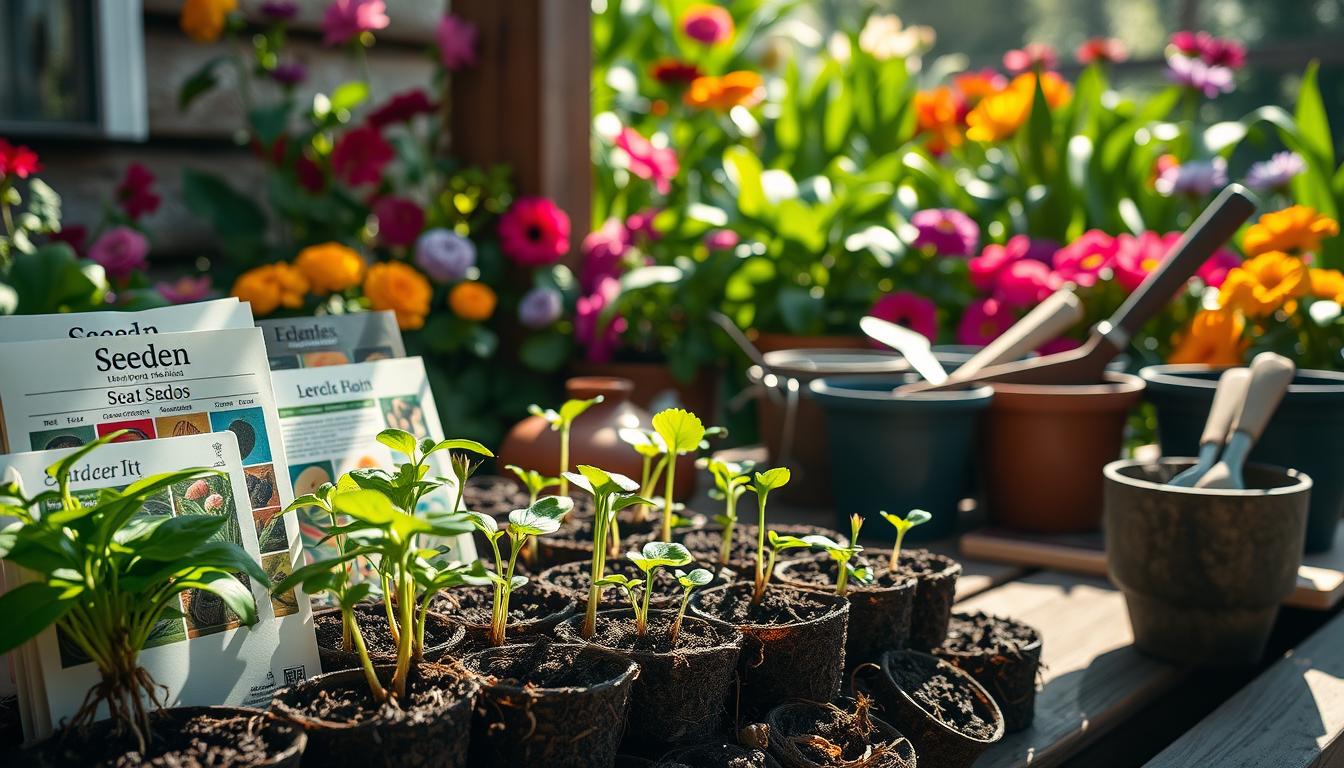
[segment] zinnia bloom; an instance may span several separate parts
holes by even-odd
[[[728,251],[736,248],[740,241],[740,237],[735,231],[728,229],[716,229],[706,233],[704,237],[704,242],[706,246],[711,252]]]
[[[1004,303],[992,298],[973,301],[964,313],[958,325],[957,334],[958,343],[976,346],[985,346],[1001,335],[1014,324],[1015,319]]]
[[[501,216],[498,226],[501,250],[510,259],[523,266],[540,266],[556,262],[567,252],[570,233],[570,218],[550,200],[542,197],[521,197]]]
[[[903,59],[918,55],[930,49],[936,41],[936,32],[932,27],[919,25],[905,27],[898,16],[886,14],[872,14],[867,20],[859,35],[859,48],[877,60]]]
[[[89,249],[89,258],[103,268],[108,276],[114,279],[122,279],[128,277],[134,272],[145,269],[147,265],[148,241],[142,233],[128,227],[119,226],[110,229],[99,237]]]
[[[953,85],[969,104],[973,105],[986,96],[1004,90],[1008,85],[1008,78],[992,69],[983,69],[979,71],[962,73],[953,77]]]
[[[1159,194],[1169,197],[1179,195],[1185,195],[1196,198],[1205,197],[1228,183],[1226,158],[1217,156],[1207,161],[1192,161],[1164,168],[1154,182],[1154,187]]]
[[[1124,233],[1116,237],[1116,249],[1113,268],[1117,282],[1127,291],[1134,291],[1143,281],[1165,258],[1170,249],[1180,237],[1180,233],[1170,233],[1163,235],[1150,231],[1145,231],[1136,237]]]
[[[734,21],[727,9],[717,5],[706,3],[697,3],[690,6],[683,15],[681,24],[683,32],[690,38],[705,45],[715,45],[731,40],[735,30]]]
[[[434,228],[423,233],[416,244],[414,263],[437,283],[446,283],[464,279],[470,270],[476,263],[476,248],[470,240],[444,228]]]
[[[1175,348],[1167,360],[1174,364],[1199,364],[1221,367],[1241,365],[1248,342],[1241,339],[1245,324],[1243,319],[1234,313],[1214,310],[1201,310],[1196,315],[1187,331],[1177,342]]]
[[[1121,62],[1128,59],[1128,50],[1122,41],[1116,38],[1096,37],[1087,40],[1076,50],[1075,57],[1080,64],[1086,65],[1096,61],[1107,62]]]
[[[478,31],[475,25],[449,13],[439,23],[436,29],[436,39],[440,54],[441,63],[447,70],[454,71],[477,65],[477,47]]]
[[[1235,89],[1233,70],[1227,66],[1212,64],[1201,58],[1188,56],[1179,52],[1169,52],[1167,59],[1167,78],[1173,82],[1203,94],[1207,98],[1214,98],[1223,93],[1229,93]]]
[[[364,261],[356,251],[338,242],[328,242],[309,246],[300,251],[294,262],[294,266],[304,277],[313,293],[323,295],[344,291],[359,284],[364,271]]]
[[[1043,262],[1033,259],[1019,259],[1009,264],[997,274],[994,287],[994,297],[1007,308],[1024,308],[1033,306],[1046,298],[1062,284],[1060,278]]]
[[[228,14],[236,10],[238,0],[184,0],[179,20],[180,28],[193,40],[199,43],[213,42],[219,38],[225,26]]]
[[[947,86],[941,86],[929,91],[920,91],[915,93],[914,102],[917,119],[917,127],[920,132],[930,134],[928,149],[935,154],[941,154],[951,147],[961,146],[964,141],[962,129],[962,117],[965,107],[965,102],[957,93]]]
[[[1249,259],[1239,267],[1230,271],[1219,291],[1219,306],[1225,309],[1235,310],[1252,317],[1268,316],[1298,298],[1307,295],[1312,289],[1308,268],[1302,260],[1281,252],[1270,251]]]
[[[1095,285],[1102,272],[1112,268],[1118,244],[1114,238],[1099,230],[1094,229],[1086,232],[1071,243],[1057,251],[1052,258],[1052,263],[1056,273],[1061,279],[1085,287]]]
[[[325,10],[322,21],[323,43],[328,46],[344,44],[359,37],[363,33],[386,28],[390,22],[384,0],[332,0]]]
[[[408,246],[415,243],[425,224],[425,213],[421,207],[409,199],[387,195],[374,203],[372,210],[378,222],[378,236],[381,242],[390,246]]]
[[[1305,171],[1306,167],[1303,158],[1295,152],[1283,151],[1273,154],[1269,160],[1254,163],[1248,171],[1244,180],[1248,186],[1258,191],[1274,191],[1286,188],[1293,178]]]
[[[1321,214],[1311,207],[1296,205],[1262,215],[1256,223],[1247,228],[1242,241],[1242,249],[1249,257],[1272,251],[1280,251],[1296,254],[1314,253],[1319,250],[1321,239],[1339,235],[1339,225],[1335,220]]]
[[[309,288],[308,282],[301,271],[283,262],[265,265],[249,270],[238,277],[230,294],[250,304],[253,313],[259,316],[269,315],[281,307],[296,309],[302,307]]]
[[[382,128],[389,125],[408,122],[418,115],[434,112],[437,108],[423,89],[416,88],[393,95],[381,106],[369,113],[367,120],[368,124],[376,128]]]
[[[1033,105],[1034,93],[1011,87],[982,97],[966,116],[967,129],[966,136],[973,140],[981,142],[997,142],[1012,137],[1026,121]]]
[[[1245,50],[1242,45],[1229,39],[1217,38],[1206,32],[1178,31],[1170,37],[1170,52],[1178,53],[1188,57],[1196,57],[1208,64],[1239,70],[1245,63]]]
[[[330,157],[332,169],[336,176],[352,186],[380,182],[384,167],[394,159],[394,150],[377,129],[370,126],[361,126],[349,130],[338,139]]]
[[[615,143],[618,148],[625,152],[628,159],[628,169],[637,177],[652,181],[659,194],[667,194],[671,188],[671,181],[680,170],[677,155],[673,149],[656,147],[636,130],[630,127],[624,127],[618,136]]]
[[[448,296],[449,306],[456,315],[466,320],[480,322],[487,320],[493,315],[497,302],[497,295],[488,285],[475,281],[464,281],[453,287]]]
[[[171,282],[165,281],[160,281],[155,284],[155,290],[166,300],[172,304],[181,304],[198,302],[210,297],[212,293],[211,281],[208,275],[202,275],[197,277],[185,276],[181,277]]]
[[[21,145],[12,145],[0,138],[0,178],[11,175],[20,179],[25,179],[41,170],[37,154],[28,147]]]
[[[664,57],[655,61],[650,70],[651,76],[658,82],[664,85],[685,85],[699,78],[702,74],[698,66],[691,62],[669,57]]]
[[[654,222],[661,209],[655,208],[647,208],[631,214],[626,217],[624,225],[631,239],[641,239],[649,241],[659,240],[660,234],[654,227]]]
[[[558,290],[543,285],[529,290],[520,301],[518,309],[519,322],[528,329],[538,330],[549,326],[559,319],[563,311],[563,298]]]
[[[899,291],[884,295],[877,300],[867,314],[902,326],[915,331],[932,341],[936,339],[938,330],[936,305],[932,300],[909,291]],[[878,342],[871,341],[872,347],[883,348]]]
[[[752,107],[761,101],[764,90],[762,77],[754,72],[744,70],[731,72],[721,77],[707,76],[694,79],[682,98],[687,105],[697,108],[707,108],[725,112],[736,106]]]
[[[1011,73],[1020,73],[1035,70],[1041,71],[1054,69],[1057,64],[1057,55],[1053,47],[1046,44],[1033,42],[1027,44],[1021,49],[1010,50],[1004,54],[1003,59],[1004,68]]]
[[[602,315],[607,306],[616,300],[620,294],[619,282],[614,278],[608,277],[600,281],[595,291],[578,299],[575,308],[574,331],[576,340],[585,347],[585,356],[591,362],[609,362],[620,343],[620,337],[628,328],[628,321],[618,314],[613,315],[604,327],[599,327]]]
[[[583,258],[579,275],[581,289],[585,292],[593,292],[605,277],[619,277],[624,271],[624,260],[631,246],[628,230],[617,219],[609,219],[598,229],[588,234],[582,242],[581,247]]]
[[[130,219],[137,220],[142,216],[153,213],[160,206],[161,198],[151,190],[156,178],[144,165],[133,163],[127,167],[125,174],[115,190],[115,196],[119,205]]]
[[[927,209],[916,212],[909,221],[918,231],[911,245],[916,248],[927,248],[942,256],[969,256],[977,250],[979,238],[979,228],[973,219],[956,209]]]
[[[393,310],[401,330],[415,330],[421,328],[429,311],[432,297],[432,288],[428,280],[414,268],[402,262],[390,261],[376,263],[369,267],[363,286],[364,295],[369,300],[371,309],[375,311]]]
[[[1232,251],[1225,248],[1219,248],[1197,271],[1196,275],[1207,287],[1218,288],[1222,286],[1231,269],[1238,267],[1241,263],[1241,259]],[[1178,232],[1174,238],[1179,239]]]

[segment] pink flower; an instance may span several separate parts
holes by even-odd
[[[583,260],[580,270],[580,286],[585,293],[590,293],[596,290],[601,281],[609,277],[618,277],[624,270],[624,260],[631,246],[630,235],[617,219],[612,218],[607,220],[601,227],[586,236],[581,245]]]
[[[211,494],[204,499],[203,508],[208,512],[216,512],[224,509],[224,498],[219,494]]]
[[[436,30],[436,37],[442,65],[448,70],[455,71],[476,65],[478,60],[477,51],[478,29],[475,25],[448,13],[439,23]]]
[[[1068,337],[1060,337],[1043,344],[1036,350],[1040,355],[1046,355],[1064,352],[1079,348],[1082,344],[1078,340]]]
[[[380,129],[388,125],[408,122],[418,115],[434,112],[437,108],[423,89],[415,88],[394,95],[367,116],[367,124]]]
[[[156,291],[166,300],[172,304],[178,304],[193,303],[208,298],[212,292],[211,281],[208,275],[202,275],[197,277],[183,276],[172,282],[160,281],[155,284]]]
[[[740,241],[740,237],[735,231],[727,229],[715,229],[705,234],[704,239],[705,246],[712,252],[733,250]]]
[[[1016,322],[1010,311],[998,300],[991,298],[974,301],[965,311],[958,326],[957,333],[958,343],[976,346],[984,346],[991,342]]]
[[[932,300],[908,291],[900,291],[881,296],[869,310],[868,315],[897,324],[915,331],[932,341],[936,338],[938,330],[936,306]],[[876,342],[870,342],[874,347],[883,348]]]
[[[603,328],[599,328],[603,311],[620,296],[619,281],[613,277],[606,277],[601,279],[593,292],[578,299],[576,303],[574,326],[575,338],[586,347],[586,358],[593,362],[609,362],[620,343],[620,336],[629,328],[626,318],[614,314]]]
[[[383,243],[390,246],[408,246],[414,243],[425,226],[425,213],[420,207],[410,199],[388,196],[380,199],[373,204],[373,212],[378,221],[378,236]]]
[[[1116,237],[1116,249],[1114,263],[1114,271],[1117,282],[1127,291],[1132,291],[1138,287],[1152,270],[1156,268],[1165,258],[1172,245],[1179,239],[1180,233],[1174,232],[1163,235],[1150,231],[1144,231],[1137,237],[1126,234],[1122,234]]]
[[[86,244],[88,233],[87,227],[75,224],[63,224],[60,230],[49,234],[48,241],[64,243],[70,246],[77,254],[82,252]]]
[[[1057,54],[1051,46],[1041,43],[1029,43],[1021,49],[1013,49],[1003,55],[1003,65],[1009,72],[1014,74],[1033,70],[1053,70],[1057,63]]]
[[[641,239],[651,241],[659,240],[660,234],[654,227],[654,220],[662,210],[658,208],[648,208],[631,214],[626,217],[625,226],[631,239]]]
[[[1234,252],[1228,249],[1218,249],[1197,271],[1196,276],[1208,287],[1217,288],[1221,287],[1231,269],[1240,265],[1241,260]]]
[[[965,214],[955,209],[927,209],[916,212],[909,221],[917,229],[917,234],[912,243],[915,248],[930,248],[934,253],[944,256],[969,256],[976,251],[979,239],[979,229],[975,221]]]
[[[152,189],[155,179],[154,175],[144,166],[138,163],[132,163],[127,168],[125,174],[115,190],[117,202],[129,218],[134,221],[144,215],[153,213],[159,207],[161,199]]]
[[[361,126],[348,131],[338,139],[330,157],[331,167],[336,176],[352,186],[380,182],[384,168],[394,158],[394,150],[377,129],[370,126]]]
[[[384,0],[334,0],[325,10],[322,22],[322,28],[324,33],[323,44],[328,45],[337,45],[346,43],[357,38],[363,33],[386,28],[389,23]]]
[[[688,8],[682,19],[682,30],[688,37],[705,45],[714,45],[729,40],[734,33],[735,28],[733,18],[725,8],[707,3],[698,3]]]
[[[500,218],[498,227],[501,251],[516,263],[525,266],[537,266],[555,263],[567,253],[570,233],[570,218],[548,198],[525,196],[516,199],[513,204]]]
[[[144,235],[130,227],[119,226],[109,230],[99,237],[89,250],[89,258],[103,267],[109,277],[119,279],[130,276],[133,272],[145,269],[147,265],[148,242]]]
[[[970,259],[968,263],[970,280],[980,291],[988,291],[992,289],[1000,272],[1010,264],[1021,259],[1032,259],[1048,264],[1058,245],[1052,241],[1043,239],[1034,240],[1025,235],[1015,235],[1005,244],[987,244],[978,256]]]
[[[1009,264],[998,273],[994,290],[994,297],[1010,308],[1023,308],[1033,306],[1043,300],[1059,287],[1061,282],[1048,265],[1035,259],[1020,259]]]
[[[629,171],[639,177],[653,182],[658,192],[665,195],[671,190],[671,180],[679,173],[679,163],[675,151],[669,148],[658,148],[636,130],[630,127],[624,127],[616,140],[616,146],[627,154]]]
[[[1128,50],[1122,41],[1116,38],[1095,37],[1087,40],[1076,50],[1076,60],[1081,64],[1085,65],[1095,61],[1108,62],[1121,62],[1128,59]]]
[[[210,492],[210,488],[207,482],[202,479],[198,479],[189,486],[184,495],[187,500],[198,501],[206,497]]]
[[[1235,70],[1245,65],[1245,48],[1241,44],[1229,39],[1215,37],[1207,32],[1178,31],[1170,37],[1170,46],[1175,52],[1188,57],[1202,59],[1207,65],[1225,67]]]
[[[1086,232],[1074,241],[1056,252],[1052,259],[1055,271],[1060,279],[1085,287],[1094,285],[1102,271],[1113,267],[1117,244],[1110,235],[1095,229]]]

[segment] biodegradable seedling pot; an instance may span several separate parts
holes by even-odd
[[[992,744],[1003,738],[1004,723],[997,705],[985,689],[968,674],[954,666],[925,653],[906,650],[889,652],[883,655],[879,671],[863,675],[862,682],[869,687],[882,707],[885,718],[912,742],[917,755],[924,756],[928,764],[946,768],[968,768]]]
[[[192,706],[166,709],[150,714],[152,739],[143,755],[129,735],[115,736],[113,720],[101,720],[79,731],[60,731],[10,756],[16,761],[6,764],[52,768],[81,768],[92,765],[136,765],[147,764],[193,768],[197,766],[242,765],[264,768],[298,768],[308,740],[303,730],[293,724],[257,709],[216,706]]]
[[[842,700],[843,709],[838,705],[799,701],[783,704],[770,711],[766,719],[769,729],[769,750],[785,768],[850,768],[859,764],[865,768],[915,768],[916,754],[910,742],[893,726],[869,714],[867,704],[858,709],[852,701]]]
[[[925,509],[933,513],[932,521],[911,531],[908,541],[941,539],[956,532],[960,501],[972,494],[972,469],[981,413],[989,406],[994,390],[984,385],[968,389],[893,395],[893,388],[918,379],[915,375],[859,377],[830,377],[810,382],[811,396],[823,407],[831,462],[831,480],[838,527],[848,527],[848,516],[852,511]]]
[[[580,610],[586,608],[589,594],[591,563],[583,560],[550,567],[536,578],[536,586],[544,593],[559,599],[572,600]],[[652,607],[661,608],[675,607],[679,605],[684,591],[671,570],[664,568],[656,570],[650,602]],[[633,562],[623,558],[618,560],[609,559],[605,565],[604,575],[619,575],[636,578],[642,582],[645,575]],[[607,586],[601,591],[600,609],[616,609],[630,606],[629,601],[616,586]]]
[[[577,515],[571,513],[558,532],[533,539],[533,545],[536,549],[535,568],[539,569],[572,562],[587,562],[592,558],[593,519],[591,514]],[[620,545],[619,551],[636,550],[659,534],[661,523],[661,512],[655,508],[644,521],[635,521],[629,512],[621,514],[619,522]],[[689,530],[703,525],[703,518],[688,511],[683,513],[690,522]]]
[[[984,421],[983,471],[989,514],[995,523],[1010,529],[1052,533],[1092,531],[1100,527],[1102,499],[1101,468],[1120,456],[1124,428],[1129,411],[1138,403],[1144,387],[1143,380],[1133,375],[1109,372],[1105,384],[1060,386],[992,383],[995,394]]]
[[[1007,734],[1027,729],[1033,723],[1037,675],[1039,670],[1042,647],[1041,634],[1034,628],[1015,620],[978,613],[953,613],[946,641],[934,651],[935,655],[967,672],[989,692],[1001,710]]]
[[[698,617],[725,622],[737,627],[746,638],[742,656],[743,677],[738,710],[743,715],[761,715],[781,702],[792,699],[829,701],[839,693],[844,666],[844,647],[849,609],[848,601],[835,595],[806,591],[778,584],[769,585],[760,604],[751,604],[753,585],[745,581],[695,592],[689,608]]]
[[[1344,373],[1319,370],[1299,370],[1249,456],[1249,461],[1296,469],[1313,478],[1305,544],[1306,553],[1330,550],[1344,506],[1344,442],[1337,437],[1344,432]],[[1147,383],[1146,397],[1156,408],[1158,437],[1164,456],[1194,456],[1197,452],[1204,416],[1208,411],[1221,370],[1195,365],[1161,365],[1144,368],[1138,373]]]
[[[722,527],[711,526],[674,535],[674,539],[685,546],[697,563],[713,571],[717,569],[722,577],[724,569],[746,578],[754,577],[758,543],[756,526],[739,521],[734,530],[727,569],[719,568],[722,539]],[[820,535],[843,544],[848,542],[848,537],[830,528],[811,525],[769,525],[768,530],[774,530],[777,534],[799,537],[810,535]],[[809,550],[796,549],[788,551],[797,559],[804,557],[829,558],[820,548]]]
[[[875,662],[885,650],[905,647],[909,639],[911,618],[918,582],[914,576],[905,572],[895,573],[883,569],[875,573],[872,583],[862,585],[851,579],[848,583],[845,597],[849,604],[849,614],[845,652],[847,667],[852,668],[862,663]],[[833,559],[806,558],[788,561],[776,566],[775,577],[780,583],[807,590],[834,593],[838,566]]]
[[[1253,664],[1262,656],[1281,602],[1294,588],[1305,535],[1312,479],[1297,471],[1253,464],[1244,468],[1245,490],[1184,488],[1163,484],[1195,461],[1191,459],[1164,459],[1155,465],[1128,460],[1113,462],[1105,468],[1106,494],[1105,534],[1109,577],[1123,590],[1138,649],[1164,659],[1196,665]]]
[[[412,666],[408,681],[407,698],[402,707],[374,702],[362,670],[345,670],[319,675],[275,693],[270,710],[302,727],[308,739],[304,763],[325,768],[363,768],[370,765],[441,766],[459,768],[466,766],[473,705],[480,686],[459,667],[432,663]],[[375,668],[381,683],[386,686],[393,676],[394,666],[382,666]]]
[[[506,626],[505,643],[520,642],[527,638],[549,635],[555,627],[576,612],[575,601],[561,595],[544,591],[534,582],[530,581],[510,593],[508,618]],[[455,655],[464,655],[490,646],[494,585],[458,587],[441,593],[435,598],[432,608],[453,623],[462,626],[465,632],[464,641],[456,648]]]
[[[555,634],[564,642],[580,643],[589,642],[615,652],[638,664],[641,671],[632,688],[630,713],[624,741],[625,751],[656,756],[671,745],[704,741],[721,733],[729,721],[726,703],[734,680],[743,641],[742,633],[729,625],[686,615],[675,647],[670,640],[670,629],[677,611],[651,611],[645,636],[637,636],[631,610],[615,610],[598,612],[596,632],[589,641],[581,637],[582,616],[575,616],[558,626]]]
[[[653,763],[654,768],[781,768],[779,763],[767,753],[757,749],[729,743],[711,743],[678,748],[670,751]]]
[[[899,555],[899,571],[914,575],[918,582],[912,610],[908,647],[926,652],[940,646],[946,636],[956,592],[956,582],[962,571],[962,565],[950,557],[922,549],[902,550]],[[889,557],[876,562],[876,568],[885,569],[889,564]]]
[[[330,608],[316,611],[313,616],[320,661],[324,673],[360,668],[360,656],[353,650],[347,651],[342,649],[342,621],[339,609]],[[366,602],[356,606],[354,613],[372,662],[376,665],[395,664],[398,647],[391,634],[385,610],[381,602]],[[461,644],[465,636],[465,630],[438,612],[430,611],[426,616],[423,661],[430,662],[441,660]]]
[[[596,646],[541,641],[482,650],[463,659],[465,666],[483,680],[475,715],[472,737],[472,765],[505,768],[513,766],[545,766],[557,768],[582,768],[612,765],[624,731],[633,683],[639,672],[638,664],[613,652]]]

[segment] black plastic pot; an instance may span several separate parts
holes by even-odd
[[[530,638],[550,635],[559,624],[574,614],[576,609],[573,601],[562,596],[542,591],[535,582],[531,581],[510,593],[510,608],[526,603],[532,608],[529,612],[538,618],[508,621],[505,634],[505,644],[524,642]],[[487,617],[484,622],[466,618],[454,611],[454,600],[483,600],[488,615],[494,586],[470,586],[448,590],[436,598],[433,608],[447,619],[465,629],[465,636],[460,645],[453,646],[457,655],[465,655],[490,646],[491,623]]]
[[[901,569],[914,574],[918,582],[911,620],[911,627],[908,647],[915,650],[928,651],[941,646],[946,635],[952,607],[955,601],[957,580],[962,571],[962,565],[950,557],[922,549],[902,550],[899,557]]]
[[[653,763],[654,768],[781,768],[780,764],[769,754],[760,750],[729,743],[708,743],[674,749],[665,754]]]
[[[839,719],[854,708],[851,701],[840,702],[845,708],[814,702],[799,701],[781,705],[771,710],[766,719],[769,730],[769,752],[786,768],[823,768],[836,762],[818,763],[806,756],[795,739],[799,737],[818,734],[824,726],[844,725],[847,721]],[[916,768],[916,754],[912,745],[896,728],[879,718],[868,715],[872,731],[866,738],[866,748],[884,753],[861,764],[866,768]],[[863,755],[847,755],[850,760],[861,760]]]
[[[911,619],[918,583],[916,577],[906,574],[892,575],[883,568],[870,584],[848,583],[845,598],[850,603],[845,650],[846,666],[851,669],[861,663],[876,662],[883,651],[905,647],[910,636]],[[833,592],[837,566],[833,560],[790,560],[776,567],[775,576],[780,583],[811,591]]]
[[[1248,465],[1243,472],[1248,490],[1219,490],[1173,487],[1164,483],[1194,462],[1187,459],[1163,459],[1159,465],[1126,460],[1114,462],[1105,468],[1105,522],[1108,574],[1124,593],[1137,648],[1164,659],[1195,665],[1253,664],[1262,656],[1282,600],[1294,589],[1305,534],[1313,479],[1295,471],[1259,465]]]
[[[600,611],[596,633],[591,641],[639,664],[640,673],[633,686],[629,719],[623,744],[625,752],[656,755],[672,745],[698,742],[720,735],[729,721],[726,703],[733,683],[743,641],[742,633],[729,625],[687,615],[682,622],[682,642],[673,650],[635,650],[632,612],[627,611]],[[676,611],[651,611],[647,637],[666,638]],[[584,616],[574,616],[557,627],[556,634],[563,642],[584,643],[581,633]],[[614,635],[623,637],[622,648],[611,642]],[[684,641],[692,634],[696,639],[693,645]]]
[[[968,673],[988,691],[1000,708],[1007,733],[1014,733],[1030,727],[1034,719],[1034,707],[1036,696],[1036,679],[1039,671],[1042,648],[1041,634],[1032,627],[1011,619],[988,616],[989,621],[1005,625],[1014,633],[1023,635],[1025,642],[1014,647],[972,648],[952,647],[950,640],[934,651],[935,655]],[[953,613],[949,636],[957,634],[959,629],[973,626],[974,617],[964,613]]]
[[[828,702],[839,693],[844,667],[844,651],[849,605],[844,598],[830,594],[811,592],[776,584],[767,589],[765,601],[783,600],[794,610],[805,610],[813,616],[805,621],[770,622],[736,616],[732,607],[749,604],[753,587],[750,583],[741,582],[699,591],[691,598],[690,609],[696,616],[735,625],[746,638],[742,653],[742,678],[738,711],[740,715],[762,715],[778,704],[794,698]]]
[[[998,706],[986,690],[967,673],[948,663],[918,651],[890,651],[883,655],[879,670],[874,674],[863,675],[863,680],[881,705],[886,720],[900,730],[913,744],[917,755],[925,756],[925,765],[934,765],[940,768],[969,768],[988,747],[1003,738],[1004,722]],[[892,666],[903,655],[916,657],[935,665],[938,673],[949,679],[972,703],[975,715],[992,728],[992,734],[982,738],[973,736],[951,727],[926,709],[893,677]]]
[[[638,665],[622,656],[595,646],[538,641],[531,644],[510,645],[483,650],[464,658],[463,664],[483,681],[475,714],[472,741],[472,765],[500,768],[515,766],[545,766],[557,768],[581,768],[613,765],[625,725],[634,680],[639,673]]]
[[[460,646],[465,636],[465,629],[438,612],[430,611],[426,616],[426,646],[423,652],[422,662],[436,662],[442,660],[452,651]],[[323,636],[319,631],[318,651],[323,672],[357,669],[361,666],[360,656],[354,651],[345,651],[338,645],[327,645],[322,642]],[[356,621],[364,634],[366,644],[371,642],[370,632],[386,631],[387,621],[384,606],[380,603],[365,602],[355,606]],[[370,648],[370,659],[375,666],[394,664],[396,660],[396,652],[377,652]],[[331,621],[333,616],[338,629],[340,624],[340,613],[338,608],[328,608],[314,612],[314,622]],[[340,643],[339,630],[335,636],[335,642]]]

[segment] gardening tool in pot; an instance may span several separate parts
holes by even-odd
[[[1108,363],[1128,347],[1132,335],[1161,310],[1205,261],[1236,232],[1255,210],[1255,197],[1241,185],[1229,184],[1184,234],[1157,268],[1151,272],[1109,320],[1103,321],[1093,328],[1090,339],[1080,348],[1031,360],[1006,363],[983,369],[971,379],[944,384],[918,383],[907,385],[903,392],[964,385],[972,381],[1030,384],[1093,384],[1099,381]]]
[[[882,319],[870,316],[866,316],[860,319],[860,327],[869,337],[900,352],[913,368],[928,382],[935,384],[942,384],[948,380],[948,375],[933,353],[929,340],[922,334]]]
[[[1250,380],[1243,406],[1237,417],[1220,460],[1195,483],[1195,487],[1207,489],[1240,489],[1244,487],[1242,468],[1249,453],[1270,419],[1295,375],[1295,367],[1291,360],[1271,352],[1265,352],[1256,356],[1250,367]]]
[[[1245,402],[1251,375],[1249,368],[1230,368],[1220,376],[1204,430],[1201,436],[1197,463],[1174,477],[1168,484],[1183,487],[1193,487],[1216,462],[1231,429],[1232,423]]]
[[[949,375],[947,383],[970,381],[983,369],[1017,360],[1042,345],[1057,338],[1080,321],[1084,314],[1082,303],[1074,291],[1074,286],[1068,285],[1054,292],[1001,335],[974,355]]]

